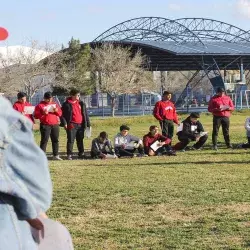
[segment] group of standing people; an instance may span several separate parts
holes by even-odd
[[[64,127],[66,131],[67,135],[67,159],[72,160],[74,142],[76,140],[78,151],[78,158],[83,160],[84,156],[84,146],[83,142],[85,129],[90,126],[90,122],[85,103],[80,100],[80,92],[76,89],[72,89],[70,92],[70,96],[66,99],[61,108],[53,99],[53,96],[51,92],[46,92],[42,101],[35,107],[34,112],[34,118],[32,114],[27,114],[25,111],[25,106],[31,106],[31,104],[27,102],[26,98],[26,94],[22,92],[18,93],[17,97],[18,99],[16,103],[14,103],[13,108],[22,113],[34,123],[34,119],[40,119],[40,131],[41,135],[40,148],[46,153],[47,144],[50,137],[51,138],[53,155],[53,160],[62,160],[59,154],[59,136],[60,126]]]

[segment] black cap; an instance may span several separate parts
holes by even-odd
[[[217,89],[217,93],[220,93],[225,92],[225,89],[221,87],[218,87]]]
[[[190,117],[193,118],[200,118],[200,114],[195,112],[194,112],[190,114]]]
[[[44,95],[44,99],[49,99],[53,97],[52,92],[45,92]]]

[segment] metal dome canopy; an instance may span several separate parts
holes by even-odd
[[[131,42],[139,43],[167,51],[173,54],[198,55],[210,54],[225,55],[235,55],[250,54],[250,32],[226,23],[210,19],[200,18],[185,18],[172,20],[159,17],[142,17],[129,20],[121,23],[109,29],[96,38],[93,42],[104,42],[111,41],[124,43]]]

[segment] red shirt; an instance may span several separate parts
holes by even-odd
[[[178,117],[176,111],[176,109],[174,105],[171,101],[166,101],[160,100],[162,101],[158,101],[155,105],[153,113],[154,116],[157,120],[162,121],[165,119],[174,121],[177,125],[178,123]]]
[[[22,103],[18,101],[14,103],[13,108],[17,111],[21,113],[25,112],[24,111],[25,106],[33,106],[28,102]],[[24,114],[24,115],[34,123],[34,119],[32,114]]]
[[[230,97],[225,95],[223,96],[214,95],[210,100],[208,106],[208,111],[212,113],[215,116],[229,117],[231,114],[231,112],[229,112],[234,110],[234,105]],[[229,110],[220,111],[216,110],[222,107],[220,106],[228,106],[229,108]]]
[[[154,142],[158,140],[158,141],[165,142],[167,144],[169,144],[171,141],[172,140],[158,133],[153,136],[150,132],[144,136],[143,139],[144,148],[145,152],[148,152],[150,147]]]
[[[44,101],[42,101],[35,107],[34,116],[35,118],[40,120],[41,124],[48,125],[58,125],[60,122],[60,118],[59,118],[62,114],[61,108],[54,102],[50,103],[48,103]],[[47,106],[47,109],[49,105],[56,105],[56,108],[59,110],[56,112],[50,112],[47,114],[44,113],[44,112]]]
[[[71,123],[81,124],[83,121],[83,119],[82,110],[78,100],[73,101],[71,98],[68,98],[67,100],[72,106],[72,116]]]

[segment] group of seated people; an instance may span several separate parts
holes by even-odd
[[[204,144],[208,138],[207,132],[205,132],[203,127],[199,120],[200,115],[197,113],[191,113],[181,124],[177,132],[179,142],[173,146],[171,139],[166,137],[159,133],[159,128],[155,125],[151,125],[149,128],[149,132],[141,139],[129,133],[130,128],[126,125],[120,126],[120,132],[115,136],[114,143],[114,148],[111,142],[108,138],[108,134],[104,131],[100,133],[100,134],[97,138],[93,139],[91,147],[91,157],[105,159],[109,158],[126,157],[133,157],[137,156],[141,157],[148,156],[158,156],[162,155],[175,156],[177,150],[184,151],[188,144],[192,141],[196,142],[192,147],[193,150],[199,150]]]

